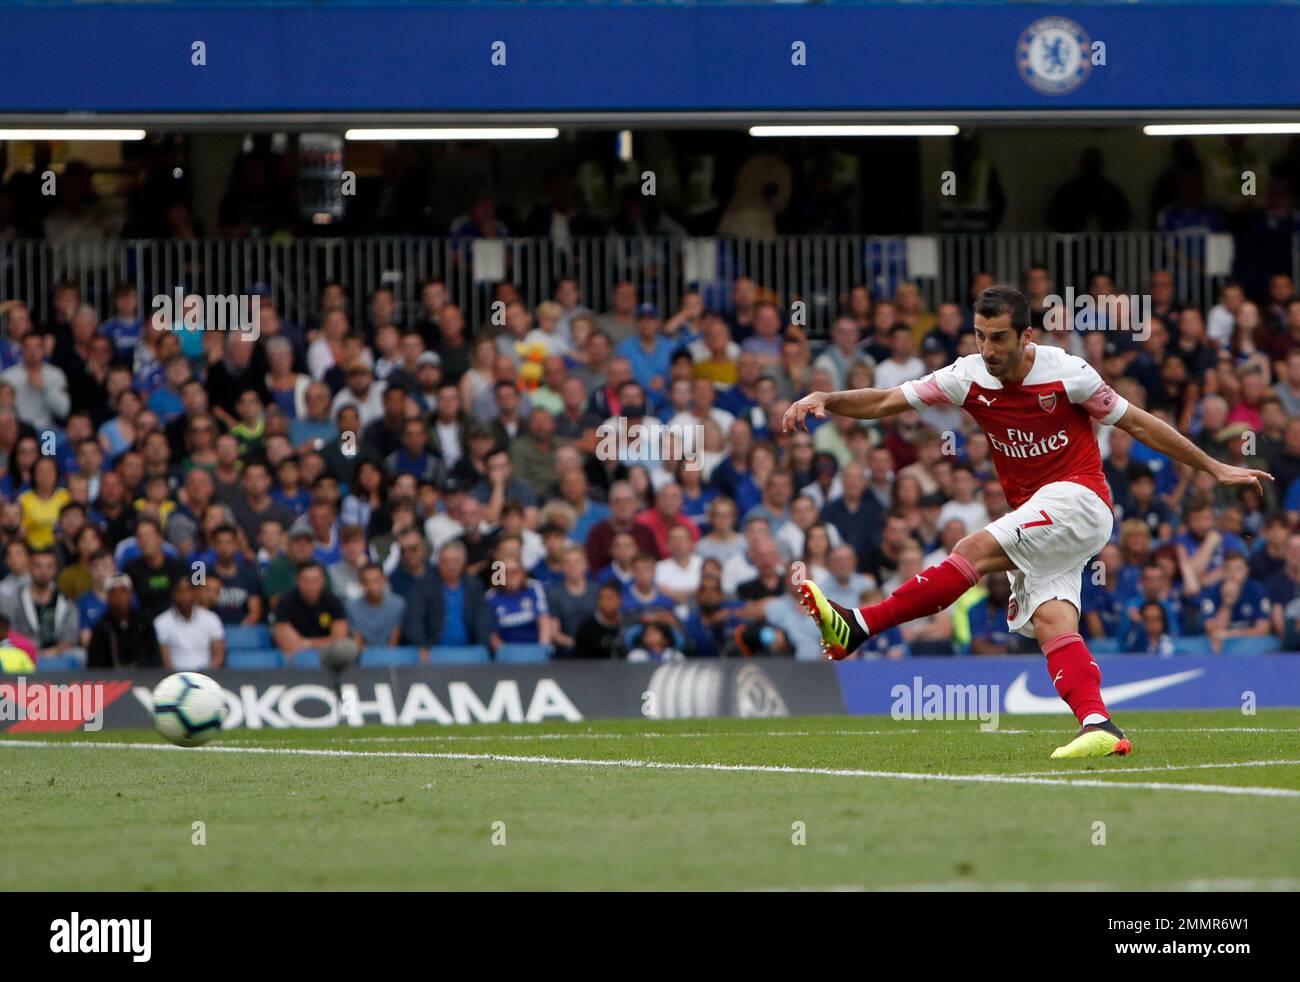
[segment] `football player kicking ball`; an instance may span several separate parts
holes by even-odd
[[[830,602],[813,581],[801,584],[801,601],[820,628],[825,652],[838,661],[857,649],[867,638],[907,621],[943,610],[988,573],[1006,571],[1012,587],[1007,619],[1011,629],[1039,641],[1055,688],[1080,722],[1079,734],[1052,754],[1053,759],[1129,754],[1132,745],[1112,721],[1101,696],[1100,672],[1079,632],[1081,578],[1084,567],[1110,541],[1114,516],[1092,420],[1117,426],[1156,451],[1214,476],[1221,484],[1259,486],[1265,472],[1226,465],[1208,456],[1171,426],[1120,397],[1087,362],[1056,347],[1033,345],[1028,300],[1012,287],[995,286],[982,292],[973,308],[978,351],[920,379],[892,388],[809,394],[793,404],[784,417],[784,429],[807,428],[806,417],[824,418],[828,412],[858,419],[874,419],[948,403],[966,410],[986,433],[996,471],[1013,510],[960,541],[946,560],[924,570],[878,604],[852,610]]]

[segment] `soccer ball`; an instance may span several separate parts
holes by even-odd
[[[221,687],[211,678],[195,672],[180,672],[167,677],[158,684],[153,693],[153,716],[155,728],[171,743],[184,747],[195,747],[209,742],[219,734],[226,715],[225,695]]]

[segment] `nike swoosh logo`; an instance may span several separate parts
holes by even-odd
[[[1072,711],[1058,696],[1046,697],[1035,695],[1028,690],[1029,671],[1021,673],[1006,691],[1003,711],[1009,714],[1030,714],[1037,713],[1068,714]],[[1189,681],[1202,675],[1205,670],[1200,668],[1148,679],[1101,688],[1102,699],[1109,706],[1134,699]]]

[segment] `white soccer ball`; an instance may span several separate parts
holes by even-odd
[[[196,747],[211,741],[219,734],[226,715],[226,704],[224,692],[218,683],[206,676],[195,672],[180,672],[167,677],[158,684],[153,693],[153,717],[155,728],[171,743],[184,747]]]

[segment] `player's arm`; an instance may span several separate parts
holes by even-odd
[[[1213,475],[1219,483],[1227,485],[1250,485],[1263,494],[1261,480],[1273,481],[1272,475],[1263,471],[1229,465],[1211,457],[1166,422],[1146,411],[1130,404],[1125,412],[1114,424],[1145,445],[1175,460]]]
[[[911,408],[901,386],[888,389],[867,388],[829,393],[815,392],[808,394],[791,405],[785,414],[783,426],[785,432],[801,429],[807,430],[806,417],[810,414],[819,419],[825,419],[828,412],[851,418],[869,420],[896,415]]]

